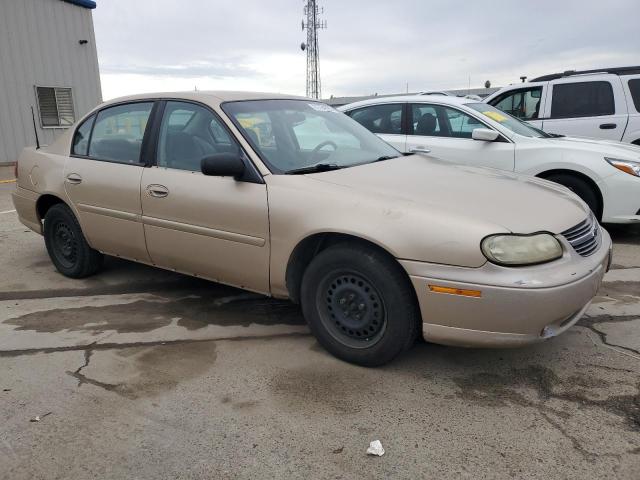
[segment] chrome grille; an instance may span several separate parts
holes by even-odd
[[[562,234],[578,254],[585,257],[595,253],[599,246],[601,241],[600,229],[598,223],[593,215],[590,215],[587,219],[573,227],[561,233]]]

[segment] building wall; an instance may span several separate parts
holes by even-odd
[[[0,164],[14,162],[24,146],[36,145],[30,107],[34,107],[40,144],[49,144],[64,130],[60,128],[41,128],[38,113],[35,86],[71,87],[76,120],[102,100],[92,15],[92,10],[59,0],[0,0]],[[87,40],[88,44],[80,45],[78,40]]]

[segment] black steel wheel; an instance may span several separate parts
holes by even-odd
[[[359,242],[337,244],[319,253],[311,262],[304,274],[301,287],[301,302],[304,315],[313,333],[323,347],[338,358],[364,366],[375,366],[385,364],[413,345],[420,327],[420,316],[414,291],[405,272],[395,260],[384,252]]]
[[[64,275],[73,278],[82,278],[93,274],[101,267],[103,260],[103,255],[90,247],[85,238],[78,222],[72,211],[64,204],[60,203],[52,206],[47,212],[44,221],[44,234],[47,251],[56,269]]]
[[[317,291],[317,301],[320,318],[325,328],[339,341],[354,348],[366,348],[376,343],[383,336],[387,321],[383,299],[378,291],[369,280],[351,271],[334,271],[325,276],[321,287]]]

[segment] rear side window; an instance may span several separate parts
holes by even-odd
[[[143,138],[149,117],[153,106],[153,102],[141,102],[130,104],[120,105],[104,109],[98,113],[93,130],[89,147],[89,156],[96,159],[131,164],[139,164]]]
[[[93,115],[85,120],[77,129],[74,135],[72,149],[72,155],[86,156],[88,151],[89,139],[94,120],[95,120],[95,115]]]
[[[636,111],[640,112],[640,78],[638,79],[631,79],[628,83],[631,94]]]
[[[538,119],[542,90],[542,86],[506,92],[493,100],[489,103],[495,107],[511,115],[524,120]]]
[[[613,90],[611,84],[605,81],[592,81],[590,82],[564,83],[553,85],[552,105],[551,114],[551,118],[563,118],[597,116],[610,115],[615,113]]]
[[[402,134],[402,104],[382,104],[363,108],[352,111],[349,115],[355,120],[373,133],[386,134]]]

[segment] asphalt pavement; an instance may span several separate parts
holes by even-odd
[[[13,480],[40,478],[306,478],[572,478],[640,478],[640,226],[609,228],[614,240],[614,265],[586,316],[565,334],[542,344],[514,350],[451,348],[420,342],[411,351],[384,368],[368,369],[337,361],[316,344],[295,305],[173,273],[110,258],[101,273],[85,280],[70,280],[58,274],[47,257],[42,238],[18,223],[9,195],[15,184],[0,182],[0,477]],[[372,440],[380,440],[386,452],[382,457],[367,456],[366,450]]]

